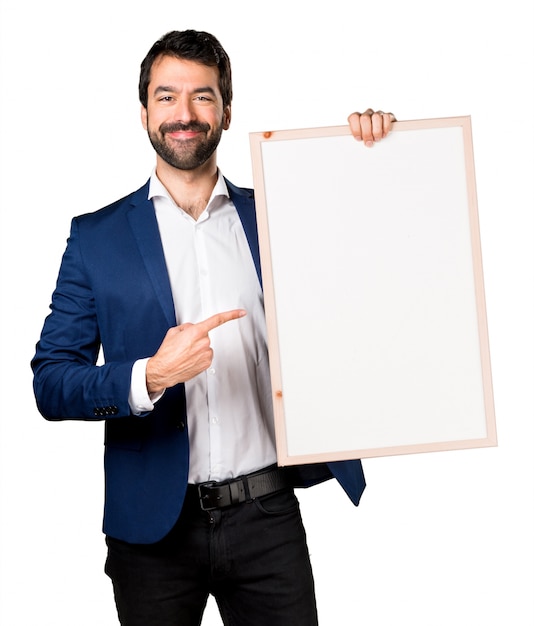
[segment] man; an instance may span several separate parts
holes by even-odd
[[[139,89],[143,125],[156,152],[156,167],[148,183],[134,193],[97,212],[74,219],[52,303],[32,362],[38,408],[46,419],[106,419],[106,495],[104,526],[108,548],[106,571],[112,579],[119,618],[125,626],[199,625],[209,593],[215,596],[225,624],[309,626],[317,623],[312,573],[294,486],[308,486],[335,477],[356,505],[365,486],[360,461],[332,463],[283,470],[277,469],[253,192],[236,187],[221,176],[216,163],[216,150],[223,131],[230,126],[232,90],[230,62],[219,42],[207,32],[170,32],[153,45],[141,66]],[[370,146],[388,134],[394,116],[370,111],[349,116],[354,137]],[[101,345],[106,364],[95,365]]]

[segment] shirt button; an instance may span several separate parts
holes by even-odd
[[[211,375],[215,375],[216,371],[215,368],[211,367],[212,368],[208,368],[210,369],[208,370]]]

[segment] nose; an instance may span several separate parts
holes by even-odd
[[[191,102],[187,98],[183,99],[181,98],[176,101],[173,113],[173,117],[175,122],[180,122],[186,124],[196,119],[194,109]]]

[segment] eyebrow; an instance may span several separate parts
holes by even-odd
[[[157,95],[161,93],[166,93],[179,91],[174,86],[166,85],[161,85],[156,88],[153,95]],[[193,94],[205,93],[209,93],[215,97],[216,97],[216,93],[214,89],[208,86],[200,87],[193,90]]]

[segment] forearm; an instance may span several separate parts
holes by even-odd
[[[46,419],[53,420],[75,419],[88,420],[100,420],[110,418],[130,416],[131,412],[129,398],[132,362],[118,363],[108,363],[102,366],[78,364],[67,360],[52,360],[41,356],[38,350],[32,364],[34,372],[34,391],[39,411]]]
[[[163,396],[164,391],[155,393],[150,391],[147,387],[147,374],[146,369],[149,358],[137,360],[133,365],[132,372],[129,396],[129,404],[132,414],[138,416],[148,413],[153,410],[155,403]]]

